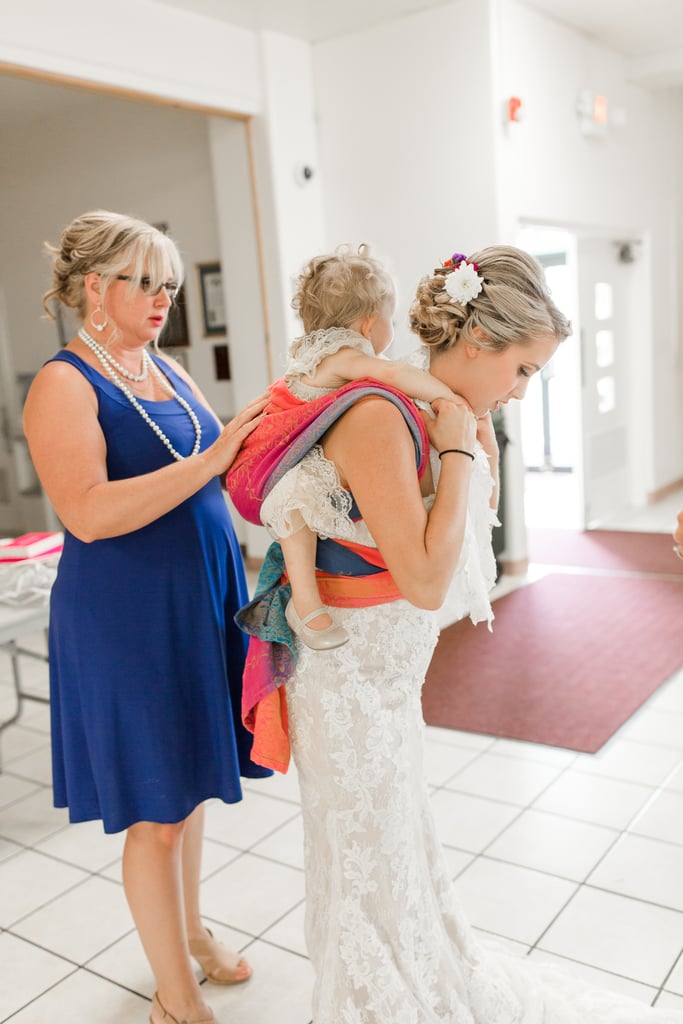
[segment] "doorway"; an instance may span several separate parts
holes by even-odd
[[[188,369],[219,417],[225,422],[271,378],[261,237],[257,217],[256,177],[249,119],[126,93],[1,73],[0,129],[6,144],[0,157],[0,218],[3,223],[5,244],[0,247],[0,287],[5,299],[0,325],[0,534],[10,534],[55,528],[50,509],[36,480],[21,431],[21,411],[27,388],[41,365],[75,334],[74,323],[64,330],[42,316],[41,295],[49,288],[50,270],[41,248],[45,239],[55,244],[64,225],[86,209],[105,208],[132,213],[153,224],[164,225],[181,246],[186,272],[184,288],[188,324],[172,353]],[[206,327],[202,271],[207,265],[220,269],[217,278],[224,294],[227,319],[222,328]],[[93,123],[103,144],[91,145]]]
[[[635,364],[637,351],[641,362],[648,347],[642,337],[636,351],[633,340],[634,326],[630,311],[632,283],[639,242],[625,243],[609,233],[525,225],[521,231],[519,245],[537,258],[544,268],[554,300],[572,322],[574,333],[560,345],[554,358],[531,383],[521,410],[523,460],[525,469],[525,514],[527,526],[575,529],[607,528],[622,519],[629,509],[645,502],[632,468],[631,386],[643,369]]]
[[[581,358],[575,335],[562,342],[550,363],[530,381],[525,400],[521,406],[521,428],[525,481],[525,521],[530,528],[549,526],[576,529],[584,528],[581,441]],[[578,317],[576,239],[570,232],[558,229],[528,226],[521,231],[518,244],[537,258],[543,267],[555,302],[575,325]]]

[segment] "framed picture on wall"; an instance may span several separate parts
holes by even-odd
[[[227,325],[220,263],[215,263],[198,264],[202,310],[203,328],[205,336],[227,336]]]
[[[223,381],[231,380],[231,375],[229,349],[227,343],[213,346],[214,364],[214,372],[216,380]]]
[[[168,321],[159,339],[159,348],[178,348],[190,346],[185,297],[185,286],[182,284],[174,303],[169,310]]]

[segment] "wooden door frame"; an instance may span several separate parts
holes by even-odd
[[[240,121],[244,123],[251,192],[253,220],[257,252],[259,283],[265,332],[265,357],[269,379],[274,379],[274,366],[271,336],[271,321],[265,265],[265,247],[257,177],[253,125],[254,115],[177,98],[165,97],[139,90],[79,78],[39,69],[35,69],[0,61],[0,75],[24,79],[45,84],[64,86],[89,92],[182,110],[210,116]]]

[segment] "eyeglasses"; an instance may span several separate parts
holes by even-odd
[[[137,281],[144,294],[157,296],[164,288],[172,302],[176,300],[181,286],[176,281],[168,281],[161,284],[154,290],[151,285],[151,280],[148,276],[144,276]],[[136,280],[130,275],[117,275],[117,280],[128,281]]]

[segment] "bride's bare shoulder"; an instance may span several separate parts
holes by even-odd
[[[369,448],[373,448],[400,443],[400,438],[404,436],[408,441],[410,436],[406,422],[400,410],[391,401],[379,396],[372,395],[360,400],[348,409],[327,433],[324,446],[327,457],[335,460],[335,453],[354,451],[367,452]]]

